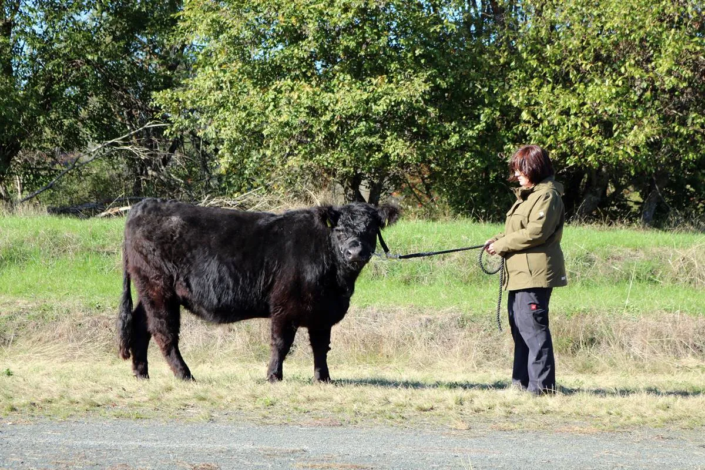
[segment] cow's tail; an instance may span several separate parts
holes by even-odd
[[[119,348],[119,355],[124,359],[130,358],[130,348],[132,343],[133,321],[133,306],[131,294],[130,279],[128,268],[128,263],[126,246],[123,244],[123,291],[118,314],[117,324]]]

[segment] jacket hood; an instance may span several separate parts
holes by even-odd
[[[562,183],[555,181],[554,176],[550,176],[542,181],[538,184],[534,186],[534,189],[554,189],[558,192],[560,196],[564,196],[564,187]]]
[[[554,189],[558,192],[560,196],[564,196],[564,187],[562,183],[556,182],[554,176],[549,176],[537,184],[530,188],[526,189],[520,187],[513,189],[518,199],[519,198],[525,199],[530,194],[535,191],[545,191],[549,190]]]

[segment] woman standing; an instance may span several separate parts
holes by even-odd
[[[507,214],[505,233],[487,241],[486,250],[491,254],[497,254],[505,258],[505,290],[509,291],[508,304],[509,322],[515,345],[512,379],[513,385],[537,395],[555,392],[555,362],[551,334],[549,328],[549,303],[553,287],[567,286],[564,258],[560,245],[565,217],[564,205],[562,201],[563,185],[554,181],[554,171],[547,151],[536,145],[520,147],[513,155],[510,164],[510,181],[519,181],[520,187],[515,190],[517,199]]]

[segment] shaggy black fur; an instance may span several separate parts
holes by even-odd
[[[194,206],[172,201],[147,199],[134,206],[127,219],[123,249],[124,269],[123,292],[118,321],[120,356],[125,359],[132,357],[134,375],[140,378],[148,378],[147,349],[151,336],[155,339],[175,375],[186,380],[193,378],[179,351],[180,307],[184,307],[201,318],[216,323],[227,323],[254,318],[271,318],[271,359],[266,377],[271,381],[283,379],[282,365],[299,327],[308,328],[314,359],[314,378],[321,381],[330,380],[327,364],[331,327],[342,319],[347,311],[357,277],[375,249],[378,230],[398,220],[399,212],[396,207],[387,205],[378,208],[360,203],[337,207],[325,206],[287,212],[280,214],[244,212]],[[133,311],[129,280],[135,284],[139,300]]]

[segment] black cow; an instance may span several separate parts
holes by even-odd
[[[127,360],[132,354],[133,372],[137,378],[148,378],[147,348],[151,337],[155,339],[175,375],[184,380],[194,379],[178,348],[181,305],[204,320],[219,323],[229,323],[252,318],[271,318],[271,359],[266,377],[271,381],[282,380],[282,365],[299,327],[307,327],[314,356],[314,379],[321,381],[330,381],[327,363],[331,330],[346,314],[356,279],[375,249],[378,230],[398,220],[399,210],[390,204],[379,207],[358,203],[338,207],[324,206],[286,212],[282,214],[237,211],[200,207],[172,201],[146,199],[132,208],[126,222],[123,256],[124,270],[123,292],[118,322],[120,356]],[[140,300],[133,311],[130,287],[131,279],[135,285]]]

